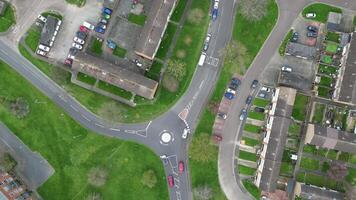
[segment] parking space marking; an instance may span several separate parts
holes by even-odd
[[[176,191],[176,194],[177,200],[181,200],[181,193],[178,191]]]
[[[120,129],[114,128],[110,128],[110,130],[115,131],[120,131]]]
[[[86,116],[82,114],[81,116],[82,116],[85,120],[90,121],[90,119],[86,117]]]
[[[206,63],[215,67],[217,67],[219,64],[219,58],[215,58],[215,57],[210,56],[208,57],[207,58]]]
[[[95,124],[95,125],[100,127],[104,127],[104,125],[96,123]]]

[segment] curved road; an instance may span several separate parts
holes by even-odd
[[[6,37],[0,37],[0,59],[8,64],[34,85],[53,101],[63,109],[74,119],[87,128],[100,134],[121,139],[136,141],[149,147],[158,155],[168,155],[170,163],[164,166],[166,174],[174,174],[176,186],[170,190],[170,199],[192,199],[192,194],[188,174],[178,175],[177,170],[177,163],[181,160],[185,162],[187,168],[187,141],[182,139],[181,136],[184,128],[188,125],[193,131],[200,113],[208,99],[209,93],[213,88],[218,77],[220,62],[220,52],[230,40],[235,8],[235,1],[220,1],[219,9],[220,15],[216,21],[210,24],[208,32],[212,34],[212,37],[209,49],[207,53],[208,57],[207,60],[214,61],[214,64],[205,63],[203,67],[197,67],[193,78],[188,90],[182,98],[166,113],[150,122],[139,124],[123,124],[111,125],[89,111],[67,93],[64,89],[59,86],[40,71],[30,62],[20,55],[17,49],[16,41],[7,39]],[[161,133],[168,132],[173,139],[166,144],[161,141]],[[188,110],[188,114],[185,122],[177,116],[184,110]]]
[[[236,199],[243,200],[252,198],[250,196],[245,190],[241,188],[238,174],[235,174],[235,156],[238,151],[238,142],[240,139],[242,131],[241,128],[243,124],[239,119],[239,114],[242,108],[246,107],[245,102],[247,96],[253,93],[250,88],[252,81],[259,78],[260,74],[264,70],[266,65],[278,49],[280,44],[291,27],[293,22],[305,6],[310,3],[315,2],[310,0],[277,0],[279,11],[279,16],[275,26],[265,43],[256,57],[242,80],[242,84],[240,87],[239,92],[230,109],[233,114],[226,120],[223,135],[224,138],[220,145],[218,165],[219,177],[220,184],[228,199],[234,200]],[[317,2],[322,2],[352,10],[356,10],[356,1],[350,0],[323,0]]]

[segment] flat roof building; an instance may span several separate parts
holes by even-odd
[[[135,47],[135,53],[147,59],[153,60],[158,49],[162,38],[166,29],[169,19],[177,1],[178,0],[152,0],[151,5],[152,3],[148,16],[148,18],[143,28]]]
[[[260,153],[260,159],[259,159],[255,178],[254,183],[258,187],[263,191],[268,192],[274,192],[277,187],[277,181],[280,170],[281,164],[285,143],[286,143],[289,125],[291,121],[290,117],[292,113],[294,103],[296,94],[296,89],[285,87],[280,87],[276,89],[276,90],[272,98],[272,107],[269,112],[269,116],[267,121],[266,130],[264,135],[263,142]]]
[[[333,149],[345,152],[356,154],[356,134],[343,131],[339,130],[333,128],[325,127],[315,124],[308,124],[307,131],[304,143],[306,144],[310,144],[329,149]]]
[[[78,52],[73,62],[72,67],[73,71],[81,72],[88,75],[123,89],[127,91],[132,92],[140,96],[144,97],[148,99],[153,99],[158,86],[158,82],[157,82],[137,73],[128,70],[122,67],[111,63],[83,52]]]
[[[345,195],[344,194],[337,191],[331,190],[327,190],[324,188],[316,187],[318,186],[309,185],[303,184],[305,183],[296,182],[294,190],[295,195],[296,195],[302,198],[302,199],[315,200],[343,200],[345,199]]]
[[[46,46],[49,47],[51,46],[51,42],[55,41],[53,37],[55,37],[54,34],[55,33],[58,22],[58,19],[54,17],[49,15],[48,17],[47,15],[47,20],[43,27],[41,32],[40,43],[41,44]]]

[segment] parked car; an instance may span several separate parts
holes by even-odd
[[[310,18],[308,19],[312,18],[316,18],[316,13],[312,13],[314,12],[310,13],[306,13],[306,18]]]
[[[270,92],[271,90],[271,88],[267,87],[266,88],[265,86],[261,88],[261,91]]]
[[[250,95],[249,95],[246,100],[246,104],[248,105],[251,104],[253,97]]]
[[[174,179],[172,175],[169,175],[167,179],[168,179],[169,188],[170,186],[171,188],[174,187]]]
[[[206,52],[208,50],[211,37],[211,34],[207,34],[207,36],[204,43],[203,51]]]
[[[307,30],[313,32],[318,32],[318,28],[315,26],[313,26],[309,25],[308,27],[307,25]]]
[[[80,37],[74,37],[73,40],[77,43],[82,45],[86,42],[84,40],[79,38]]]
[[[293,32],[291,40],[291,42],[297,42],[299,38],[299,36],[298,32]]]
[[[258,85],[258,80],[253,80],[251,86],[252,89],[255,89]]]
[[[50,48],[44,45],[40,44],[39,43],[38,49],[43,50],[41,51],[49,52],[50,50]]]
[[[73,47],[69,49],[69,53],[75,56],[78,52],[78,49]]]
[[[74,47],[80,50],[82,50],[83,46],[74,42],[73,44],[72,42],[72,47]]]
[[[224,119],[228,118],[227,117],[227,115],[226,114],[222,112],[218,112],[217,114],[219,118]]]
[[[36,54],[43,56],[46,56],[47,53],[43,51],[38,49],[36,52]]]
[[[314,32],[309,31],[308,33],[307,31],[307,37],[316,38],[317,38],[318,34]]]
[[[144,65],[137,59],[135,59],[134,62],[136,65],[136,66],[141,67]]]
[[[223,140],[221,139],[223,139],[221,135],[214,134],[213,136],[214,140],[219,142]]]
[[[231,85],[236,85],[238,88],[241,83],[241,81],[237,78],[232,78],[230,84]]]
[[[95,26],[95,31],[99,33],[104,34],[105,33],[105,29],[101,29],[103,28],[97,26],[96,28]]]
[[[82,31],[77,31],[76,33],[76,37],[84,41],[85,40],[87,36],[86,32]]]
[[[47,19],[47,18],[41,15],[37,15],[39,16],[37,18],[44,23],[46,23]]]
[[[106,30],[107,26],[103,23],[101,23],[101,22],[97,24],[97,27],[99,27],[105,30]]]
[[[262,98],[266,98],[266,93],[262,92],[261,91],[258,95],[258,97]]]
[[[84,21],[83,24],[83,26],[89,29],[90,30],[94,30],[95,28],[95,26],[88,22]]]
[[[164,154],[160,156],[161,160],[163,161],[164,165],[167,165],[169,162],[168,157]]]
[[[226,92],[231,93],[234,95],[236,94],[236,91],[230,88],[229,87],[226,91]]]
[[[178,169],[180,174],[182,174],[184,171],[184,162],[182,161],[180,161],[178,165]]]
[[[104,7],[103,10],[104,13],[110,15],[112,14],[112,10],[110,8]]]
[[[242,121],[246,119],[247,115],[247,111],[245,108],[241,110],[240,116],[240,120]]]
[[[101,18],[99,22],[105,24],[109,23],[108,22],[108,20],[106,19]]]
[[[234,98],[234,94],[227,92],[226,91],[224,95],[227,99],[232,100]]]
[[[111,17],[111,16],[105,13],[102,13],[102,17],[106,19],[110,19]]]
[[[73,62],[73,59],[69,58],[67,58],[66,60],[65,58],[64,64],[67,65],[71,66]]]
[[[253,109],[257,112],[259,112],[264,113],[265,111],[265,109],[260,107],[256,107]]]
[[[182,136],[183,139],[186,139],[187,138],[190,131],[188,128],[184,128]]]
[[[286,72],[292,72],[292,68],[288,66],[282,66],[281,71]]]
[[[88,33],[89,31],[90,30],[86,27],[82,25],[80,25],[79,29],[80,31]]]
[[[68,53],[67,58],[74,60],[75,59],[75,55],[71,54],[69,54]]]

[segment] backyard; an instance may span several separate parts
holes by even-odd
[[[299,93],[297,93],[294,104],[292,115],[293,118],[300,121],[304,121],[305,119],[305,113],[308,102],[308,97]]]
[[[7,5],[3,15],[1,16],[0,17],[0,32],[6,32],[14,23],[15,25],[15,19],[14,8],[10,5],[7,2]]]
[[[102,41],[97,39],[93,39],[92,43],[91,44],[90,51],[95,54],[100,56],[102,53],[103,52],[102,47],[103,42]]]
[[[312,118],[313,123],[321,124],[323,119],[325,109],[325,105],[323,104],[316,103],[314,108],[314,112],[313,119]]]
[[[318,72],[324,74],[331,75],[336,73],[337,72],[337,68],[333,67],[320,64],[319,67]]]

